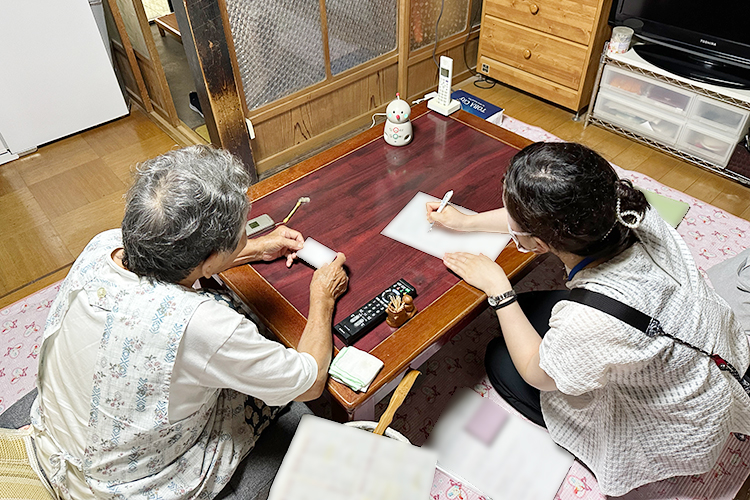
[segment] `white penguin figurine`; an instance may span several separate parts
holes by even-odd
[[[394,146],[401,146],[409,144],[412,139],[412,125],[409,119],[411,109],[408,103],[400,98],[398,92],[395,99],[388,104],[386,111],[386,120],[384,130],[384,138],[387,143]]]

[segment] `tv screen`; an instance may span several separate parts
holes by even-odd
[[[746,44],[750,47],[750,30],[748,24],[750,20],[750,1],[738,0],[627,0],[622,3],[620,15],[624,17],[634,17],[659,23],[667,27],[681,28],[713,37]]]
[[[722,85],[747,87],[750,83],[750,0],[614,0],[610,16],[610,24],[629,26],[644,40],[654,42],[675,50],[682,50],[685,54],[670,55],[662,49],[637,49],[640,55],[658,66],[665,66],[664,59],[675,58],[681,60],[666,69],[689,77]],[[659,54],[654,61],[643,53],[651,50]],[[724,81],[739,71],[739,82]],[[714,73],[703,78],[703,73]]]

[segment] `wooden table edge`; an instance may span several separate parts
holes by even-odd
[[[382,387],[404,370],[425,350],[438,342],[447,341],[446,335],[476,318],[486,308],[486,295],[463,281],[459,281],[405,324],[373,348],[370,352],[384,363],[384,367],[372,383],[367,393],[356,393],[346,386],[329,378],[327,388],[340,405],[350,414]],[[223,282],[247,304],[273,333],[281,343],[289,347],[296,348],[307,320],[283,295],[272,287],[259,272],[250,266],[242,273],[239,268],[230,269],[221,275]],[[496,262],[504,267],[508,276],[512,281],[520,272],[538,256],[534,254],[521,254],[512,246],[507,246],[501,253]],[[286,331],[282,331],[273,326],[278,322],[254,306],[258,301],[248,296],[242,289],[247,291],[258,290],[264,285],[271,297],[265,299],[271,299],[281,308],[275,308],[273,312],[285,318],[287,323],[293,326]],[[430,311],[458,309],[452,320],[439,327],[434,328]],[[390,353],[413,335],[419,339],[418,344],[412,347],[410,355],[395,359]],[[240,276],[244,286],[239,286],[233,276]]]

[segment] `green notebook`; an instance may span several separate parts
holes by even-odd
[[[690,208],[688,203],[672,199],[665,196],[642,188],[637,188],[643,192],[647,200],[650,204],[668,224],[676,229]]]

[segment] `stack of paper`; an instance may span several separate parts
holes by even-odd
[[[352,347],[344,347],[334,359],[330,366],[329,373],[334,379],[350,387],[352,390],[366,392],[370,384],[384,365],[382,361],[368,353]]]
[[[420,500],[429,498],[432,482],[435,475],[436,453],[418,447],[310,415],[303,416],[270,491],[269,500]]]

